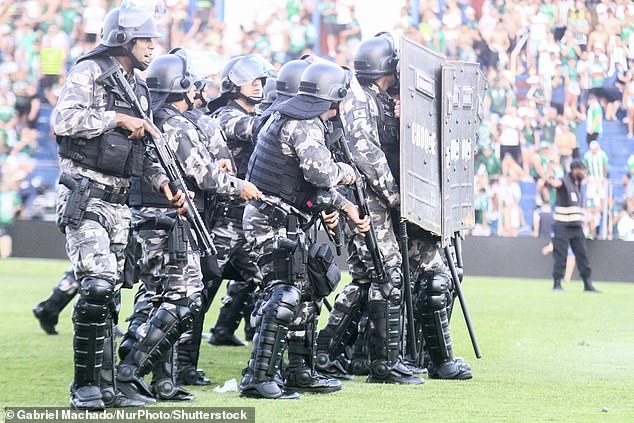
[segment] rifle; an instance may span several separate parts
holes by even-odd
[[[476,358],[481,358],[481,354],[471,319],[470,314],[465,301],[461,286],[461,279],[456,265],[451,254],[450,246],[446,245],[444,249],[445,254],[451,273],[457,295],[459,299],[462,311]],[[462,265],[461,244],[460,236],[457,232],[453,238],[453,244],[456,254],[456,259],[459,266]]]
[[[335,131],[341,131],[338,141],[344,160],[352,167],[355,172],[356,176],[354,184],[354,195],[360,211],[360,217],[371,216],[363,177],[354,163],[351,153],[348,146],[342,128]],[[373,272],[373,279],[383,284],[387,279],[383,257],[379,248],[375,229],[370,218],[370,228],[365,237],[365,241],[372,258],[374,267]],[[402,262],[407,264],[403,271],[404,281],[404,294],[408,318],[407,345],[415,358],[416,353],[416,343],[413,325],[413,311],[411,290],[409,274],[409,265],[407,255],[405,255]],[[407,232],[405,227],[404,238],[401,236],[401,247],[404,239],[405,248],[407,246]],[[402,222],[401,231],[406,223]]]
[[[132,106],[146,123],[159,135],[155,137],[151,136],[149,138],[152,142],[161,165],[165,171],[169,181],[170,190],[175,193],[179,191],[183,192],[187,206],[186,217],[196,237],[201,257],[201,268],[205,281],[221,275],[216,258],[217,252],[207,228],[192,199],[189,197],[186,184],[184,180],[175,154],[168,146],[163,134],[145,112],[141,106],[133,90],[123,75],[119,66],[113,66],[110,70],[104,73],[101,78],[110,84],[125,101]]]

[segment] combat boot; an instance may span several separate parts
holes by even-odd
[[[473,377],[470,366],[464,362],[459,362],[456,360],[449,360],[438,366],[432,366],[429,370],[429,377],[433,379],[460,380],[467,380]]]
[[[70,407],[77,410],[100,411],[105,409],[105,405],[103,401],[101,391],[98,386],[90,385],[79,387],[75,387],[73,383],[71,386]]]
[[[57,335],[58,333],[55,326],[58,322],[58,314],[49,311],[46,307],[45,301],[35,306],[32,310],[34,315],[39,322],[41,328],[49,335]]]
[[[590,278],[589,277],[585,277],[584,279],[583,277],[584,288],[584,292],[591,292],[596,293],[600,293],[602,292],[595,287],[594,287],[592,282]]]
[[[174,368],[173,363],[175,354],[168,353],[167,356],[155,363],[154,364],[152,370],[153,377],[150,385],[150,389],[153,393],[155,398],[161,401],[191,401],[195,399],[194,395],[180,386],[177,385],[174,379]]]
[[[564,290],[561,283],[561,279],[554,279],[553,288],[554,291],[562,291]]]
[[[249,345],[241,339],[234,333],[230,331],[226,328],[221,326],[217,326],[212,329],[209,338],[208,343],[212,345],[219,346],[228,346],[245,347]]]
[[[316,369],[323,375],[343,380],[352,380],[355,378],[345,370],[349,364],[349,362],[342,353],[336,360],[331,360],[326,352],[318,352],[316,355]]]

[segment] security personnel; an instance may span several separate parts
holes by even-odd
[[[251,54],[231,59],[224,67],[221,76],[221,93],[219,97],[209,102],[208,109],[223,131],[235,165],[235,173],[238,178],[245,178],[247,165],[255,144],[255,134],[260,126],[261,120],[256,113],[256,105],[263,100],[263,86],[268,76],[272,74],[271,66],[259,55]],[[216,323],[210,334],[209,343],[215,345],[247,346],[235,333],[242,317],[248,317],[251,311],[245,308],[256,288],[261,285],[261,274],[256,264],[250,259],[242,225],[244,201],[231,201],[218,195],[211,232],[218,251],[218,257],[221,270],[229,265],[240,277],[230,281],[227,287],[227,293],[222,300],[223,304]]]
[[[318,340],[318,363],[320,370],[337,377],[345,377],[345,368],[336,358],[343,352],[350,339],[357,331],[357,326],[364,313],[368,314],[370,330],[368,348],[370,364],[367,383],[423,384],[424,380],[415,376],[400,358],[402,283],[401,256],[390,211],[399,205],[399,188],[395,177],[398,173],[398,132],[399,124],[394,114],[394,101],[386,91],[395,85],[398,57],[390,39],[383,37],[375,37],[360,44],[354,59],[356,77],[361,85],[352,91],[343,104],[343,119],[348,145],[356,165],[366,182],[368,206],[385,268],[386,280],[376,280],[373,275],[374,264],[364,237],[360,235],[353,236],[349,242],[348,263],[352,280],[337,297],[327,325],[320,333]]]
[[[261,398],[297,398],[288,391],[328,393],[341,389],[340,382],[325,377],[314,370],[314,345],[316,321],[323,298],[333,290],[339,278],[338,268],[334,267],[332,252],[326,246],[308,245],[303,230],[324,207],[333,206],[347,214],[359,231],[368,231],[368,220],[359,218],[357,207],[331,189],[336,185],[353,183],[355,176],[351,166],[334,161],[326,145],[327,127],[325,122],[336,115],[340,101],[346,96],[348,79],[344,69],[329,63],[315,63],[306,68],[301,78],[298,95],[282,103],[276,113],[271,116],[259,134],[255,150],[249,163],[248,178],[259,186],[265,195],[262,201],[248,203],[245,209],[244,228],[264,276],[264,300],[258,311],[252,353],[240,385],[241,396]],[[281,358],[288,341],[288,364],[284,372],[284,381],[278,376]]]
[[[193,395],[175,383],[170,351],[181,335],[192,328],[194,316],[200,312],[202,304],[201,292],[203,288],[200,259],[192,247],[187,223],[173,213],[163,198],[155,192],[149,184],[139,178],[133,186],[130,203],[133,208],[133,225],[136,237],[142,248],[143,256],[140,262],[140,276],[145,288],[144,298],[151,300],[152,307],[144,331],[136,330],[136,341],[123,352],[118,371],[119,388],[130,396],[155,396],[159,399],[176,401],[193,399]],[[198,128],[182,115],[192,106],[195,93],[194,81],[188,70],[186,60],[180,55],[169,54],[158,57],[149,67],[146,80],[152,96],[152,106],[156,125],[165,134],[169,147],[175,154],[189,189],[194,195],[195,206],[202,210],[200,199],[204,197],[203,191],[211,191],[246,200],[259,198],[259,192],[253,184],[236,178],[219,170],[200,141]],[[149,389],[143,379],[151,370],[154,375]]]
[[[599,293],[598,289],[593,286],[591,278],[591,269],[585,243],[585,236],[582,229],[584,219],[582,182],[586,175],[586,166],[582,160],[576,159],[571,162],[570,171],[562,179],[554,179],[552,175],[548,176],[547,183],[556,189],[556,205],[553,218],[553,251],[554,265],[553,270],[554,290],[559,291],[563,290],[561,280],[564,275],[568,248],[570,246],[575,256],[578,270],[584,284],[584,291]]]
[[[79,59],[68,73],[56,107],[53,126],[58,141],[62,185],[58,193],[58,224],[66,236],[66,249],[81,289],[73,312],[75,377],[71,386],[71,407],[78,409],[98,410],[108,406],[139,406],[145,403],[124,398],[115,391],[112,378],[113,356],[110,342],[114,305],[113,300],[120,286],[131,215],[126,204],[130,177],[144,173],[155,189],[162,190],[173,205],[183,205],[183,193],[172,196],[165,175],[158,165],[148,160],[142,138],[153,130],[136,113],[100,76],[111,70],[121,68],[144,108],[149,113],[149,94],[144,83],[135,73],[134,69],[145,70],[152,58],[155,38],[160,36],[153,17],[142,9],[128,6],[124,12],[116,7],[105,16],[101,42],[96,48]]]

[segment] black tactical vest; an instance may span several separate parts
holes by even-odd
[[[227,137],[227,145],[233,156],[237,170],[236,175],[237,178],[244,179],[246,174],[250,159],[255,147],[255,138],[249,143],[233,138]],[[232,108],[238,110],[246,115],[255,116],[255,113],[248,113],[235,103],[230,103],[215,111],[212,115],[212,117],[216,117],[219,111],[225,108]],[[238,150],[238,153],[233,153]]]
[[[385,92],[380,90],[378,93],[369,86],[362,87],[368,95],[374,100],[378,107],[378,118],[377,127],[381,148],[385,155],[390,169],[397,183],[400,183],[400,147],[399,143],[400,127],[399,119],[395,117],[395,109],[393,99]]]
[[[119,128],[110,131],[91,139],[61,136],[57,137],[60,156],[72,160],[79,165],[109,175],[119,177],[127,177],[141,175],[143,171],[143,159],[145,152],[145,146],[142,140],[132,140],[126,139],[130,132]],[[102,81],[97,82],[104,85],[107,93],[107,100],[106,111],[111,111],[137,117],[142,117],[136,110]],[[146,108],[144,112],[149,116],[149,90],[143,81],[135,76],[134,92],[141,105]],[[118,62],[107,56],[97,56],[88,58],[98,63],[103,75],[114,66],[119,66]]]
[[[155,191],[151,185],[142,177],[135,177],[131,179],[129,205],[133,207],[139,207],[143,206],[150,207],[159,207],[168,208],[172,207],[162,193]],[[165,105],[154,114],[154,121],[157,127],[162,130],[165,122],[170,118],[181,114],[171,106]],[[199,210],[202,210],[204,197],[198,188],[195,182],[186,177],[182,171],[182,166],[180,166],[182,174],[188,190],[195,193],[194,199],[194,203]],[[177,163],[179,163],[178,157],[176,157]]]
[[[297,158],[291,157],[283,154],[282,147],[278,137],[283,125],[291,119],[277,112],[269,122],[261,130],[253,153],[249,162],[247,174],[248,180],[255,184],[263,193],[276,196],[300,210],[312,213],[317,193],[322,190],[305,180]]]
[[[584,218],[583,203],[583,194],[578,183],[574,181],[570,172],[565,177],[561,179],[563,185],[556,190],[556,204],[553,219],[556,224],[566,226],[582,226]]]

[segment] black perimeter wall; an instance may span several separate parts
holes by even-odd
[[[548,239],[522,238],[475,237],[467,237],[463,244],[465,271],[467,275],[550,279],[552,271],[552,255],[542,256],[541,248],[548,243]],[[13,239],[13,257],[24,257],[65,259],[64,237],[52,222],[34,221],[17,221],[7,230]],[[630,282],[634,281],[634,242],[610,241],[587,241],[593,273],[593,279],[597,281],[617,281]],[[345,264],[342,259],[339,264],[345,269]],[[578,279],[576,270],[573,278]]]

